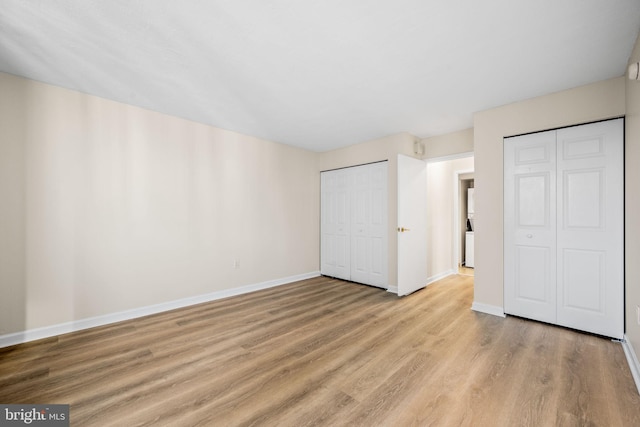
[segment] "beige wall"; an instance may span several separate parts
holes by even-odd
[[[625,114],[625,79],[620,77],[484,111],[474,114],[474,134],[476,205],[475,222],[476,228],[475,237],[476,259],[474,295],[474,302],[503,308],[503,137],[622,116]]]
[[[636,313],[636,307],[640,305],[640,271],[637,266],[640,259],[640,126],[640,81],[631,81],[625,78],[626,88],[625,153],[625,178],[626,182],[625,203],[625,273],[626,335],[636,354],[640,356],[640,327],[637,322]],[[630,63],[640,62],[640,35],[630,58]]]
[[[427,252],[428,256],[427,269],[429,277],[434,278],[457,269],[457,257],[454,251],[454,241],[460,238],[455,233],[455,223],[458,217],[454,201],[458,184],[456,172],[475,170],[473,157],[427,163],[427,192],[428,199],[427,212],[428,246]]]
[[[388,285],[393,287],[397,286],[397,158],[398,154],[416,157],[413,152],[414,148],[414,142],[419,139],[408,133],[402,133],[382,138],[319,154],[319,165],[320,171],[352,166],[386,160],[388,161],[388,269],[389,278]]]
[[[0,279],[2,287],[0,302],[0,334],[48,326],[266,281],[317,271],[319,263],[319,180],[317,154],[5,74],[0,74],[0,242]],[[237,258],[240,268],[233,268]]]
[[[18,125],[25,116],[27,103],[22,89],[19,85],[5,84],[4,76],[0,73],[0,270],[0,334],[23,330],[25,325],[26,294],[25,281],[26,272],[25,241],[25,139],[27,130],[26,126]]]
[[[0,214],[0,335],[96,316],[318,270],[319,262],[319,171],[383,160],[389,160],[389,286],[397,286],[397,153],[413,156],[414,136],[404,133],[324,153],[313,153],[0,73],[0,197],[4,202]],[[475,301],[502,308],[502,137],[624,115],[625,111],[625,78],[617,78],[477,113],[474,117],[474,129],[425,140],[425,157],[439,157],[464,152],[475,146],[476,212],[476,260]],[[636,140],[640,135],[640,83],[627,82],[627,182],[638,182],[637,167],[640,155]],[[640,296],[632,263],[627,261],[627,329],[636,350],[640,348],[640,330],[631,325]],[[638,225],[628,218],[637,218],[640,205],[637,194],[627,190],[627,260],[638,259]],[[440,271],[440,260],[430,259],[432,272]],[[633,58],[640,58],[637,44]],[[241,268],[232,268],[237,258]]]
[[[443,135],[425,138],[421,140],[424,147],[424,154],[423,158],[428,159],[450,156],[452,155],[473,152],[474,148],[474,131],[472,127],[464,130]]]

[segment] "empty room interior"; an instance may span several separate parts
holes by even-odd
[[[2,0],[0,14],[0,425],[17,425],[30,413],[61,405],[71,426],[188,425],[538,426],[569,425],[640,426],[640,102],[640,4],[637,0],[483,1],[356,0],[348,2],[242,1],[161,1]]]

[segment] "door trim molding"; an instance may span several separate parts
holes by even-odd
[[[460,247],[461,230],[460,225],[460,195],[461,197],[460,191],[461,175],[473,173],[475,175],[475,168],[473,169],[463,169],[454,171],[453,185],[454,189],[454,206],[453,213],[454,217],[453,226],[453,243],[452,247],[453,253],[453,262],[452,269],[457,270],[462,264],[462,257]],[[475,183],[475,176],[474,180]]]
[[[338,170],[346,169],[355,167],[371,165],[372,164],[383,163],[388,162],[388,158],[387,159],[375,161],[359,164],[350,165],[341,167],[337,167],[332,169],[321,170],[320,173],[330,172]]]
[[[438,157],[428,158],[422,159],[428,163],[432,163],[444,161],[455,160],[464,158],[473,157],[475,153],[472,151],[470,152],[466,152],[449,155],[442,156]]]

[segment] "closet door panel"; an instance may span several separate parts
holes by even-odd
[[[367,284],[369,280],[370,262],[369,254],[370,252],[368,239],[362,236],[353,236],[352,239],[351,268],[351,280],[357,282]]]
[[[321,273],[330,276],[335,276],[336,272],[336,237],[334,233],[334,208],[336,201],[336,196],[333,190],[335,177],[328,173],[321,174]]]
[[[346,170],[323,172],[321,178],[321,250],[321,274],[349,280],[351,267],[350,260],[350,205],[351,201],[349,189],[351,178],[350,173]]]
[[[619,119],[558,130],[557,146],[558,162],[558,324],[616,338],[622,338],[624,317],[623,238],[623,190],[624,186],[623,165],[623,121]]]
[[[604,251],[600,251],[564,248],[561,253],[562,276],[560,281],[563,285],[562,294],[559,298],[565,311],[589,312],[590,315],[605,316],[604,304],[606,292],[606,271],[605,267],[606,255]]]
[[[505,182],[504,193],[504,220],[505,312],[516,315],[553,323],[556,319],[556,260],[555,232],[556,224],[554,212],[556,203],[555,172],[555,131],[504,139],[504,149]]]
[[[380,287],[387,287],[387,162],[372,164],[325,172],[321,172],[321,274]]]
[[[551,263],[550,249],[546,247],[542,247],[519,245],[515,247],[515,298],[519,304],[524,304],[539,305],[538,310],[543,311],[548,303],[553,293],[548,286],[540,286],[540,285],[551,281]]]
[[[352,232],[352,254],[351,280],[358,282],[376,286],[385,287],[387,279],[386,257],[387,245],[386,237],[387,215],[386,189],[387,175],[387,162],[367,165],[353,168],[354,176],[352,203],[353,207],[351,228]]]
[[[606,205],[605,168],[592,168],[563,170],[560,193],[563,197],[561,209],[562,215],[561,221],[566,231],[581,231],[587,229],[603,231],[605,227],[604,218],[604,212]]]
[[[352,228],[351,241],[351,258],[352,262],[351,267],[351,280],[361,283],[369,283],[369,278],[371,267],[369,228],[371,214],[370,165],[352,168],[354,176],[354,183],[352,191],[352,201],[351,224]]]
[[[387,262],[386,257],[386,243],[383,238],[377,237],[373,237],[371,240],[371,284],[378,286],[384,286],[386,281],[387,276],[385,267]]]
[[[388,218],[387,188],[388,170],[387,162],[383,162],[372,165],[370,171],[370,184],[371,194],[370,221],[369,225],[368,236],[370,243],[370,253],[371,265],[368,284],[375,286],[386,288],[388,285],[388,248],[387,234]]]

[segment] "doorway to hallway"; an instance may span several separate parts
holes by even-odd
[[[458,268],[464,267],[465,259],[467,220],[467,193],[473,179],[474,163],[473,153],[466,153],[452,157],[432,159],[427,160],[428,202],[428,270],[430,274],[430,282],[451,274],[462,274]],[[463,274],[473,273],[473,269],[464,269]]]

